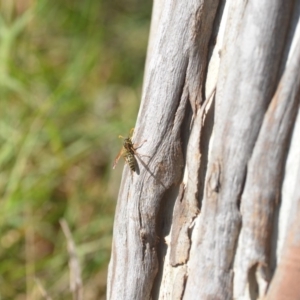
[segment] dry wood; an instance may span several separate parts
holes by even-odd
[[[236,276],[240,284],[236,284],[237,295],[242,295],[245,288],[250,270],[254,274],[259,271],[261,276],[266,281],[264,285],[267,287],[273,273],[270,254],[272,250],[270,242],[274,233],[275,215],[276,209],[279,203],[280,191],[281,184],[284,171],[284,165],[291,134],[298,110],[300,99],[300,74],[299,70],[300,62],[300,41],[285,69],[279,85],[266,114],[251,158],[248,165],[246,184],[243,192],[241,209],[243,217],[243,225],[239,240],[240,245],[238,253]],[[260,288],[262,296],[267,292]]]
[[[269,290],[266,299],[273,300],[285,299],[287,300],[300,299],[300,287],[299,283],[300,271],[300,238],[299,240],[300,232],[300,190],[298,185],[296,185],[292,202],[289,225],[289,229],[284,247],[282,258],[277,268]],[[297,178],[298,184],[300,181],[300,164],[298,167],[299,172]]]
[[[154,52],[148,66],[148,74],[146,78],[142,102],[137,126],[138,130],[133,142],[138,142],[147,138],[147,142],[140,151],[152,157],[146,163],[148,168],[140,167],[140,172],[131,178],[126,167],[121,185],[114,226],[114,237],[111,262],[110,262],[107,294],[109,299],[148,299],[155,290],[154,281],[158,271],[158,251],[163,251],[164,241],[161,234],[163,230],[158,223],[165,220],[159,218],[167,204],[172,205],[176,196],[182,176],[184,163],[182,144],[182,128],[185,124],[190,125],[190,106],[195,114],[202,102],[203,79],[207,68],[208,45],[212,30],[215,15],[218,5],[218,1],[166,1],[159,25],[159,32],[154,44]],[[157,280],[156,285],[160,286]]]
[[[300,53],[297,29],[300,13],[300,0],[256,0],[240,1],[194,0],[184,1],[164,0],[153,11],[159,11],[152,29],[141,106],[133,142],[147,141],[140,150],[150,157],[137,157],[138,169],[131,177],[128,167],[124,169],[115,218],[111,261],[109,266],[107,299],[256,299],[266,295],[267,288],[276,267],[278,217],[281,187],[285,170],[286,157],[289,150],[291,136],[299,108],[300,80]],[[276,294],[276,281],[286,270],[284,266],[275,279],[270,293]],[[282,265],[291,254],[286,250]]]
[[[275,90],[280,74],[280,64],[290,21],[288,17],[293,7],[292,2],[274,1],[255,1],[247,1],[243,10],[243,21],[238,33],[234,51],[227,52],[230,57],[221,57],[221,70],[223,58],[227,67],[227,59],[234,68],[228,74],[227,78],[217,85],[217,91],[221,90],[222,99],[216,95],[216,105],[219,110],[214,130],[214,142],[212,146],[212,154],[209,162],[202,209],[199,220],[199,227],[195,230],[193,240],[194,246],[191,250],[191,257],[189,261],[190,269],[184,296],[184,299],[206,299],[213,291],[215,299],[233,299],[233,265],[236,246],[242,220],[239,210],[239,204],[245,179],[247,163],[250,158],[263,120],[264,114]],[[280,30],[274,30],[279,23],[281,24]],[[258,15],[256,6],[261,9]]]

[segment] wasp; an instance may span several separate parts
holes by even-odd
[[[121,149],[116,157],[114,161],[113,168],[114,170],[121,156],[125,159],[126,162],[129,166],[131,170],[131,171],[135,172],[136,171],[135,160],[135,156],[133,155],[137,154],[136,151],[139,147],[140,148],[145,141],[139,146],[138,147],[133,144],[132,139],[134,128],[133,128],[130,130],[129,137],[125,138],[121,135],[118,137],[123,139],[123,145]]]

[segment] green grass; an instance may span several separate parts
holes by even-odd
[[[110,253],[113,217],[122,167],[122,162],[113,174],[111,167],[115,156],[119,150],[121,141],[117,139],[118,134],[126,135],[135,122],[139,104],[152,1],[127,0],[123,1],[110,0],[60,0],[12,1],[0,0],[0,7],[0,203],[0,299],[43,299],[35,281],[36,277],[53,299],[72,299],[69,289],[68,255],[66,241],[59,224],[60,218],[65,218],[70,226],[80,259],[86,299],[104,299],[107,267]]]

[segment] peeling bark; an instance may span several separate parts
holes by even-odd
[[[300,273],[300,238],[299,240],[300,232],[300,190],[298,186],[295,186],[294,197],[293,195],[292,201],[291,218],[289,224],[289,231],[288,231],[282,256],[277,268],[274,276],[271,283],[266,299],[274,300],[281,299],[291,300],[294,299],[300,299],[300,287],[299,283]],[[296,182],[300,182],[300,164],[297,169],[299,170]]]

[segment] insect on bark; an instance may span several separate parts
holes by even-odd
[[[113,168],[114,170],[121,156],[123,156],[123,157],[125,161],[129,166],[131,170],[131,171],[135,172],[136,171],[136,167],[135,162],[136,164],[135,155],[136,153],[137,155],[136,149],[137,149],[142,146],[143,143],[147,141],[146,140],[139,146],[135,146],[132,141],[132,137],[134,129],[133,127],[130,131],[129,136],[130,137],[125,138],[121,135],[118,137],[123,139],[123,145],[121,149],[116,157],[114,161]]]

